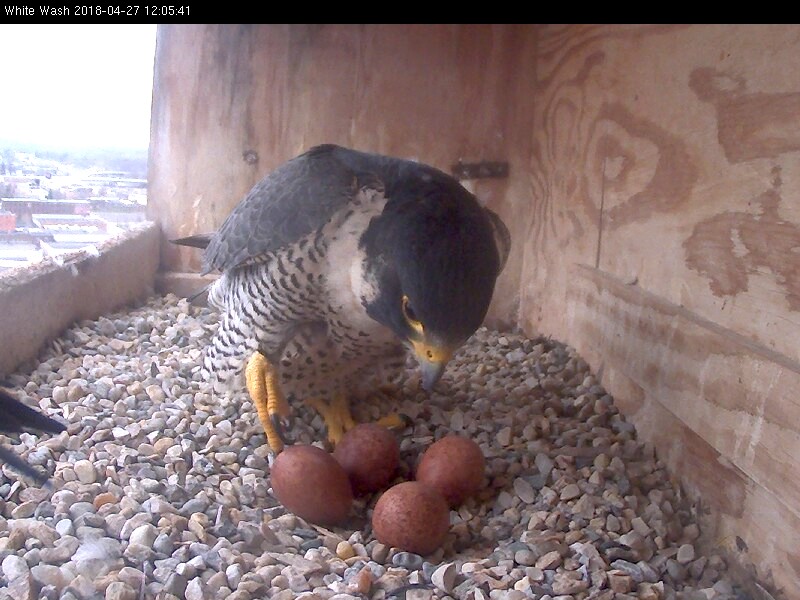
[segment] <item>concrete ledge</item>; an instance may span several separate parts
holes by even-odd
[[[79,251],[59,258],[57,262],[49,259],[41,263],[7,273],[0,277],[0,377],[13,371],[23,362],[35,357],[44,345],[73,323],[82,319],[91,319],[152,295],[159,261],[159,226],[149,223],[98,245],[98,253]]]

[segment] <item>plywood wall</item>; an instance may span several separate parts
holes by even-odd
[[[445,25],[163,25],[158,32],[150,168],[151,183],[149,212],[163,225],[162,268],[168,271],[198,270],[199,253],[173,247],[166,239],[214,230],[253,184],[277,165],[316,144],[330,142],[370,151],[418,159],[449,172],[456,161],[508,161],[512,174],[527,171],[531,105],[517,111],[514,99],[526,94],[532,87],[535,34],[533,26]],[[524,178],[473,181],[474,190],[480,199],[507,219],[514,238],[522,238],[522,229],[512,216],[511,198],[530,198]],[[516,318],[522,245],[516,248],[501,279],[492,312],[496,319],[511,322]]]
[[[800,530],[800,397],[797,390],[800,383],[800,29],[795,26],[582,26],[542,27],[538,33],[533,155],[530,177],[534,190],[535,217],[525,238],[520,317],[524,326],[571,342],[604,377],[603,382],[688,487],[717,510],[718,540],[729,547],[739,535],[744,559],[788,598],[796,597],[800,572],[795,543]]]

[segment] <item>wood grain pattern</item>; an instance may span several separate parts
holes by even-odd
[[[635,423],[640,436],[654,443],[672,471],[679,473],[688,489],[716,510],[718,537],[740,536],[755,552],[748,557],[765,581],[771,581],[789,591],[800,576],[794,556],[800,523],[800,481],[796,476],[800,442],[800,402],[795,391],[800,388],[800,365],[734,332],[725,329],[663,299],[591,267],[574,266],[571,270],[572,281],[567,302],[568,322],[579,351],[591,364],[602,365],[603,383]]]
[[[800,78],[775,66],[793,61],[800,38],[795,27],[691,27],[665,35],[653,35],[639,41],[634,52],[611,43],[604,45],[605,69],[615,74],[614,93],[616,104],[652,130],[660,130],[665,135],[646,137],[652,147],[643,153],[615,131],[625,120],[609,113],[605,131],[618,144],[601,146],[593,163],[603,167],[598,187],[605,190],[599,267],[639,282],[650,290],[798,360],[800,356],[800,318],[797,301],[800,276],[797,268],[800,213],[797,150],[796,122],[800,119]],[[639,73],[655,72],[658,76],[648,83]],[[646,198],[656,198],[649,212],[643,209]],[[630,165],[628,169],[614,169],[617,164]]]
[[[513,175],[528,168],[531,123],[529,110],[516,110],[514,99],[531,90],[536,30],[533,26],[451,25],[163,25],[158,32],[150,169],[151,180],[149,214],[157,217],[163,228],[162,270],[197,271],[200,265],[197,251],[174,248],[165,240],[217,228],[246,191],[272,168],[313,145],[326,142],[421,160],[447,171],[458,161],[500,160],[510,163],[511,179],[468,182],[479,198],[509,222],[513,240],[522,240],[524,232],[514,214],[529,195],[525,180]],[[515,322],[523,244],[516,242],[490,312],[496,321]]]
[[[532,177],[545,192],[540,202],[554,213],[570,211],[584,231],[570,236],[565,253],[556,251],[535,230],[525,257],[526,264],[583,262],[634,281],[664,297],[800,361],[800,205],[800,71],[786,67],[797,61],[800,33],[794,26],[574,26],[541,28],[537,55],[536,156]],[[561,274],[551,278],[534,271],[531,280],[523,276],[522,313],[525,325],[564,337],[567,333],[559,307],[567,286]],[[554,235],[579,231],[567,221]]]

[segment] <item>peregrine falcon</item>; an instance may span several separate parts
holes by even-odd
[[[203,272],[222,271],[209,291],[209,303],[221,311],[220,325],[204,357],[204,370],[214,383],[215,393],[241,385],[242,374],[274,453],[284,448],[279,418],[289,415],[288,397],[307,402],[321,413],[333,444],[355,423],[349,412],[348,390],[382,371],[402,367],[408,350],[417,357],[424,389],[431,391],[452,355],[480,327],[492,298],[495,282],[508,256],[511,236],[502,221],[448,174],[425,164],[326,144],[317,146],[279,166],[251,189],[214,234],[178,239],[175,243],[203,248]]]
[[[53,433],[59,433],[65,430],[64,425],[42,414],[22,403],[4,390],[0,388],[0,430],[4,433],[20,433],[25,429]],[[31,477],[39,484],[46,482],[46,478],[32,467],[24,462],[13,452],[0,445],[0,459],[24,474]]]

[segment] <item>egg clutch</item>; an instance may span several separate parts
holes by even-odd
[[[427,448],[420,459],[413,480],[391,484],[400,468],[400,448],[394,433],[374,423],[363,423],[347,431],[331,454],[314,445],[295,445],[287,447],[276,457],[271,470],[271,479],[274,496],[288,510],[311,523],[327,526],[341,525],[349,516],[355,496],[362,496],[383,491],[373,509],[372,526],[375,537],[383,544],[423,555],[433,553],[444,540],[449,529],[449,511],[480,490],[484,481],[485,459],[478,445],[471,439],[456,435],[445,436]]]

